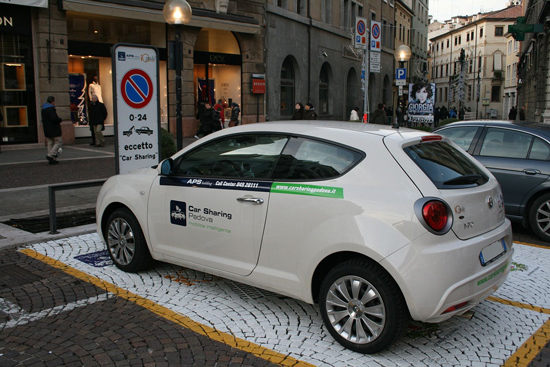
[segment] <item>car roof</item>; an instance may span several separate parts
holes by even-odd
[[[502,127],[513,128],[517,130],[533,133],[537,135],[541,135],[549,139],[550,139],[550,125],[546,124],[528,121],[520,121],[498,120],[469,120],[465,121],[456,122],[441,126],[435,129],[434,128],[434,132],[441,130],[448,127],[459,126],[485,126]]]
[[[413,129],[403,128],[395,129],[388,125],[370,124],[351,122],[320,120],[302,121],[273,121],[260,123],[240,125],[229,129],[222,130],[228,133],[235,131],[234,129],[238,129],[242,132],[254,132],[258,131],[267,132],[276,132],[291,133],[330,138],[330,134],[337,134],[350,135],[347,133],[353,133],[353,135],[362,134],[376,135],[382,138],[386,137],[390,137],[401,140],[429,134],[423,131]]]

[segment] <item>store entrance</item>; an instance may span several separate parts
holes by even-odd
[[[239,45],[234,35],[228,31],[209,29],[202,29],[198,37],[195,45],[194,60],[194,96],[196,104],[196,110],[201,102],[207,101],[213,105],[220,101],[224,108],[224,112],[226,124],[229,120],[231,109],[230,107],[233,102],[241,106],[241,71],[242,59]]]

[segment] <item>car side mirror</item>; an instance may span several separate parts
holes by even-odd
[[[169,158],[167,159],[165,159],[161,164],[161,175],[170,175],[173,173],[174,165],[173,159]]]

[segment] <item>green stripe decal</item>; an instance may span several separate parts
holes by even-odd
[[[324,186],[294,184],[273,182],[271,189],[271,193],[275,193],[292,194],[299,195],[318,196],[323,197],[338,198],[343,199],[343,188]]]

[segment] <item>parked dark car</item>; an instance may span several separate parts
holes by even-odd
[[[473,156],[481,163],[489,169],[501,184],[504,198],[506,215],[509,219],[523,222],[524,226],[530,227],[537,236],[546,241],[550,240],[550,125],[521,121],[471,121],[452,123],[438,128],[433,131],[449,138]]]

